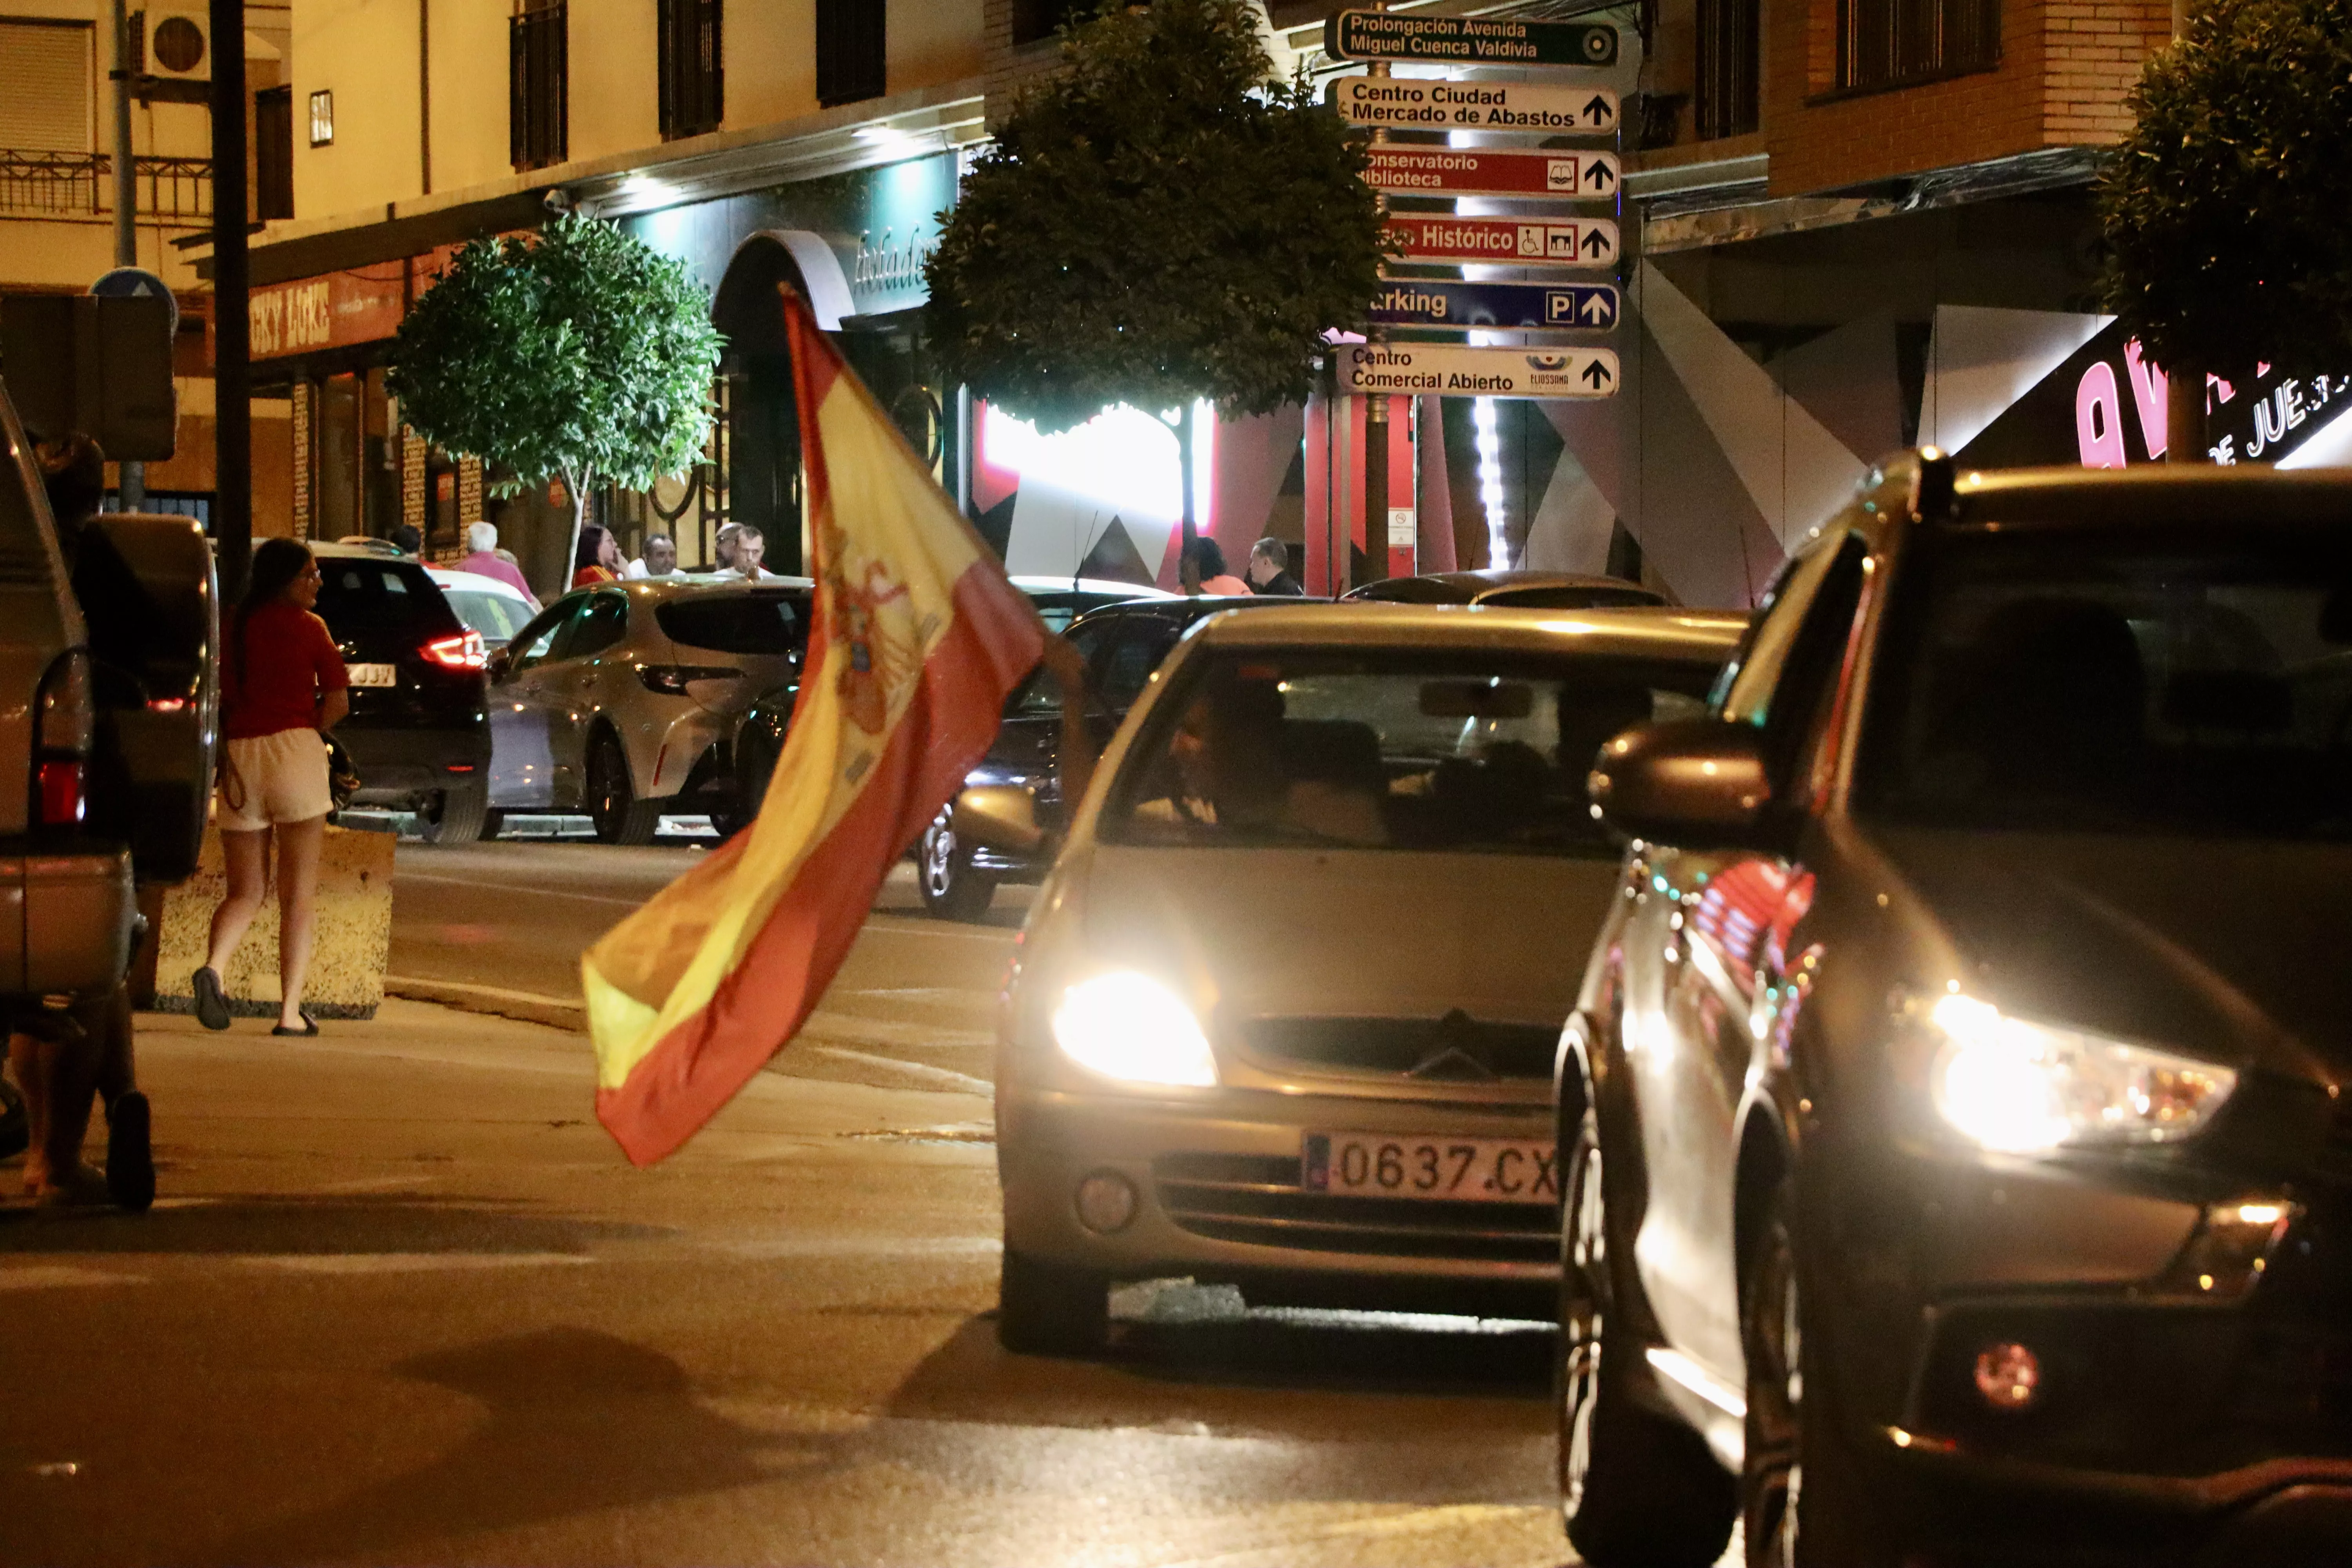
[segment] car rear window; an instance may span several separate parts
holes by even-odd
[[[319,560],[321,584],[316,610],[340,641],[372,634],[454,633],[463,629],[442,593],[419,564],[406,562],[322,557]]]
[[[529,605],[520,600],[485,591],[445,587],[444,595],[455,614],[469,628],[479,633],[488,646],[503,646],[524,626],[531,614]]]
[[[698,594],[660,604],[656,613],[661,630],[675,642],[689,647],[740,655],[787,655],[804,649],[807,637],[806,605],[801,596],[784,594]]]

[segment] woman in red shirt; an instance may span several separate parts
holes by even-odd
[[[610,531],[593,524],[583,528],[575,556],[575,570],[571,584],[573,589],[619,580],[621,563],[617,546]]]
[[[209,1029],[226,1029],[231,1019],[218,973],[234,953],[266,895],[271,837],[277,837],[281,1003],[275,1036],[315,1036],[320,1031],[299,1006],[313,941],[315,893],[325,818],[331,807],[326,733],[349,712],[348,674],[333,637],[313,609],[320,589],[320,571],[308,546],[291,539],[269,539],[254,552],[247,588],[235,616],[223,656],[224,758],[215,802],[228,889],[213,919],[207,963],[194,973],[194,991],[199,1020]]]

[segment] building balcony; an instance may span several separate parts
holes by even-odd
[[[108,153],[0,149],[0,220],[68,221],[110,218],[114,210],[113,161]],[[166,226],[201,226],[210,222],[213,198],[212,162],[205,157],[138,156],[133,161],[139,221]]]

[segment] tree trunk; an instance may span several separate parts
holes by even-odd
[[[568,468],[562,474],[572,509],[572,521],[568,546],[564,554],[557,596],[570,591],[578,568],[579,547],[584,530],[584,519],[589,472],[583,468],[576,476]]]
[[[2167,367],[2167,462],[2170,464],[2202,464],[2210,461],[2206,426],[2206,372],[2200,367]]]
[[[1180,581],[1182,591],[1190,596],[1201,594],[1201,573],[1194,546],[1198,536],[1195,516],[1193,466],[1194,443],[1197,414],[1192,399],[1181,405],[1178,426],[1181,479],[1181,525]]]

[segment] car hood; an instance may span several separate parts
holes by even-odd
[[[1131,847],[1102,846],[1090,857],[1084,900],[1087,943],[1097,957],[1176,967],[1227,1017],[1285,1016],[1440,1017],[1456,1008],[1480,1020],[1558,1026],[1573,1007],[1590,952],[1619,876],[1616,861],[1392,852]]]
[[[2352,929],[2352,848],[2326,845],[2105,836],[1896,831],[1871,835],[1931,919],[1954,941],[1984,998],[2022,1015],[2337,1083],[2352,1076],[2352,965],[2335,948],[2334,934]]]

